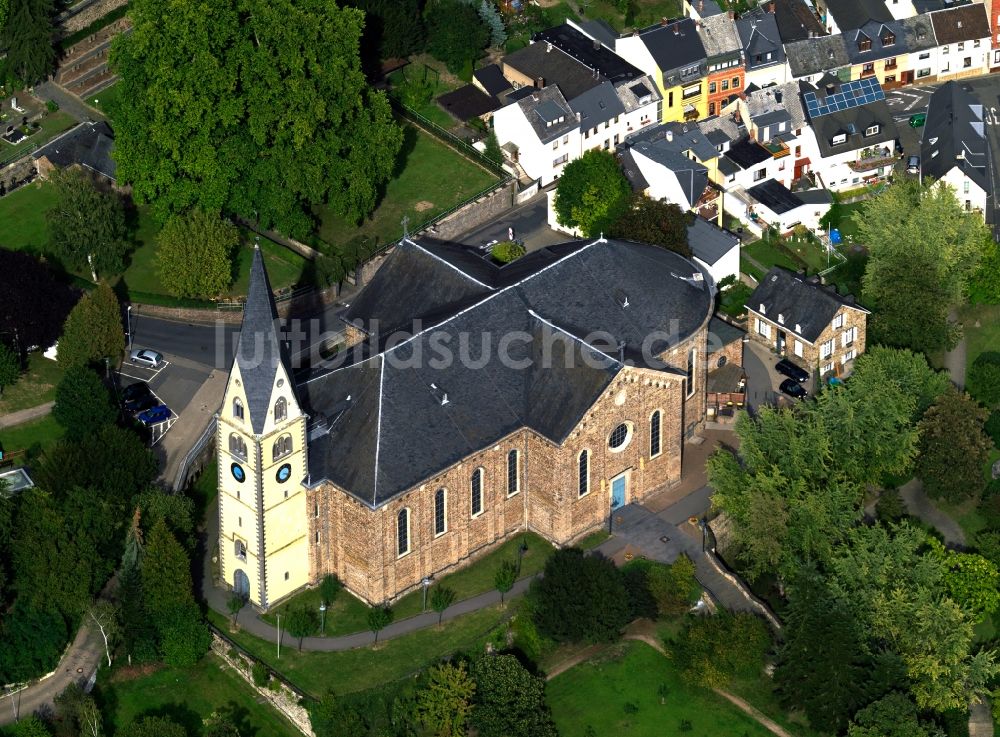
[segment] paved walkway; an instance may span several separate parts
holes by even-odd
[[[943,364],[945,369],[947,370],[952,381],[960,390],[964,390],[967,359],[967,341],[963,331],[962,338],[954,348],[944,355]],[[956,310],[952,309],[949,314],[949,320],[958,323],[958,316]]]
[[[900,498],[904,501],[909,513],[935,528],[943,536],[945,544],[957,546],[964,546],[966,542],[965,534],[960,525],[948,515],[936,507],[932,500],[927,496],[919,479],[913,479],[899,488]]]
[[[222,403],[229,376],[225,371],[212,371],[182,411],[177,421],[173,424],[155,449],[161,460],[161,473],[158,480],[160,484],[169,489],[180,490],[177,485],[177,477],[186,456],[204,432]],[[184,485],[181,478],[180,487]]]
[[[969,733],[969,737],[993,737],[994,733],[994,726],[990,706],[987,701],[981,701],[970,705]]]
[[[10,428],[48,415],[51,411],[54,405],[54,400],[46,403],[8,414],[0,417],[0,429]]]
[[[34,86],[34,95],[44,101],[54,101],[60,109],[78,121],[82,122],[107,120],[106,116],[99,110],[87,104],[82,100],[54,82],[47,81]]]

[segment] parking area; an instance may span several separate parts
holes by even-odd
[[[552,230],[547,224],[547,198],[544,191],[525,203],[510,210],[491,223],[463,234],[454,240],[457,242],[477,246],[484,245],[492,241],[508,241],[512,229],[515,238],[523,242],[528,252],[572,240],[571,236]]]
[[[196,393],[209,376],[212,368],[182,357],[165,354],[163,363],[155,369],[131,363],[127,358],[117,370],[119,387],[123,389],[130,384],[140,381],[146,382],[158,399],[172,410],[173,415],[180,416]]]
[[[886,92],[886,102],[892,112],[897,128],[899,136],[899,142],[904,154],[904,158],[913,155],[919,155],[922,132],[922,127],[913,128],[909,123],[911,116],[927,111],[930,97],[940,84],[930,84],[922,86],[915,86],[893,90]]]
[[[764,346],[752,340],[744,344],[744,367],[747,377],[746,398],[748,409],[754,410],[764,405],[788,406],[797,402],[780,391],[778,387],[787,377],[779,373],[775,368],[780,358]],[[803,385],[811,395],[815,389],[815,377],[811,375]]]

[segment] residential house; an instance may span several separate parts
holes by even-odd
[[[494,112],[494,128],[498,142],[508,150],[514,150],[513,159],[530,178],[539,180],[542,186],[548,185],[559,176],[571,157],[578,158],[581,150],[581,132],[576,115],[569,105],[558,86],[552,85],[534,91],[527,96]]]
[[[768,150],[777,164],[774,178],[789,188],[811,170],[812,162],[818,155],[814,134],[806,120],[805,113],[800,100],[798,83],[791,82],[748,92],[745,99],[739,101],[738,106],[741,118],[746,122],[750,136]]]
[[[773,3],[769,2],[765,5],[757,6],[749,10],[736,19],[736,23],[744,56],[746,87],[752,85],[759,87],[789,81],[789,75],[785,51],[778,30]]]
[[[791,79],[813,83],[829,73],[849,78],[851,62],[844,36],[837,34],[792,42],[785,45]]]
[[[849,373],[857,356],[864,352],[866,345],[866,322],[869,311],[857,304],[851,295],[839,295],[834,287],[824,285],[818,277],[806,277],[775,266],[767,273],[746,303],[749,318],[748,327],[751,339],[768,347],[778,355],[788,358],[821,377]]]
[[[780,234],[786,234],[800,226],[812,231],[819,231],[821,218],[827,213],[833,202],[833,197],[829,191],[822,189],[793,192],[776,180],[767,180],[750,188],[747,192],[754,200],[752,218],[762,221],[761,228],[765,225],[776,228]]]
[[[904,60],[903,69],[908,51],[906,44],[907,36],[901,23],[895,20],[883,21],[870,20],[858,28],[849,30],[843,33],[851,65],[850,79],[876,78],[880,85],[884,85],[888,76],[894,84],[900,72],[901,58]]]
[[[740,140],[747,135],[747,129],[736,111],[698,121],[698,128],[715,148],[720,157],[728,151],[732,144]],[[723,184],[723,177],[720,171],[711,179],[717,184]]]
[[[804,0],[772,0],[775,8],[774,13],[780,40],[785,45],[797,41],[805,40],[827,35],[827,31],[817,17],[811,6]]]
[[[686,18],[662,23],[616,40],[615,51],[622,57],[651,76],[663,97],[661,122],[690,121],[706,117],[708,109],[707,78],[707,54],[697,30],[696,21]]]
[[[883,84],[885,88],[925,81],[930,72],[931,59],[937,44],[931,19],[927,13],[898,21],[903,30],[907,52],[906,57],[898,56],[898,71],[883,70]],[[920,70],[924,70],[923,77]]]
[[[878,81],[874,77],[852,81],[843,81],[828,74],[813,85],[802,82],[800,87],[807,118],[815,136],[820,158],[811,164],[821,186],[833,190],[841,190],[855,188],[890,175],[898,158],[898,135],[895,122]]]
[[[35,151],[32,155],[39,174],[43,178],[47,177],[52,170],[77,166],[94,176],[114,184],[116,180],[116,165],[113,157],[114,139],[112,129],[105,121],[81,123]]]
[[[745,87],[742,45],[732,13],[719,13],[704,18],[697,24],[697,30],[707,53],[707,115],[712,116],[719,114],[729,103],[739,98],[741,92]]]
[[[930,79],[944,80],[978,76],[989,73],[991,57],[991,32],[985,4],[979,2],[929,13],[937,45],[930,59]]]
[[[816,0],[815,6],[820,19],[829,34],[837,34],[861,28],[870,21],[883,22],[894,21],[896,17],[882,0]],[[900,0],[896,4],[904,9],[899,18],[914,16],[913,4],[907,0]],[[909,5],[908,13],[904,8]]]
[[[969,211],[975,210],[983,214],[991,225],[995,225],[993,208],[986,205],[992,201],[993,164],[989,143],[987,139],[983,105],[974,93],[959,83],[948,82],[937,89],[930,98],[921,146],[921,177],[933,179],[952,188],[958,201]]]
[[[696,214],[688,228],[688,242],[692,252],[692,260],[706,270],[714,286],[728,277],[739,278],[740,268],[740,238],[735,234]]]

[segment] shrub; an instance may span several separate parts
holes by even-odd
[[[1000,352],[988,351],[979,355],[968,370],[966,380],[966,388],[971,396],[988,407],[996,407],[1000,402]]]
[[[267,666],[259,662],[254,662],[251,669],[251,675],[254,685],[261,687],[267,685],[270,679],[270,672]]]
[[[649,560],[637,559],[624,565],[621,569],[622,576],[628,602],[629,613],[630,619],[641,618],[656,619],[659,613],[656,601],[650,591],[649,582],[649,571],[653,564]]]
[[[46,108],[49,113],[54,113],[59,110],[59,106],[56,102],[52,100],[48,100],[46,103]]]
[[[897,488],[887,488],[882,491],[876,503],[875,509],[877,518],[881,521],[886,522],[896,522],[907,516],[907,510]]]
[[[770,633],[763,621],[752,614],[720,612],[717,616],[707,617],[695,616],[688,619],[684,630],[676,643],[666,643],[672,650],[682,671],[682,676],[685,680],[707,688],[725,687],[734,676],[752,677],[757,675],[763,666],[764,656],[771,644]]]
[[[682,555],[671,566],[657,565],[651,566],[648,572],[648,583],[650,593],[657,606],[659,613],[663,615],[681,614],[688,610],[700,594],[700,589],[694,577],[695,567],[690,559]]]
[[[504,264],[510,263],[520,258],[525,255],[526,251],[524,246],[513,241],[503,241],[493,246],[491,250],[491,256],[496,260]]]
[[[993,442],[995,447],[1000,448],[1000,410],[995,410],[990,415],[984,425],[984,428]]]
[[[282,684],[279,680],[275,679],[271,679],[267,684],[267,688],[271,691],[276,693],[282,691]]]

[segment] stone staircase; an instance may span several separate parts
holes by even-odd
[[[119,78],[108,67],[108,58],[113,37],[131,31],[131,24],[127,18],[121,18],[76,44],[68,49],[55,74],[54,81],[69,92],[81,98],[89,97],[113,84]]]

